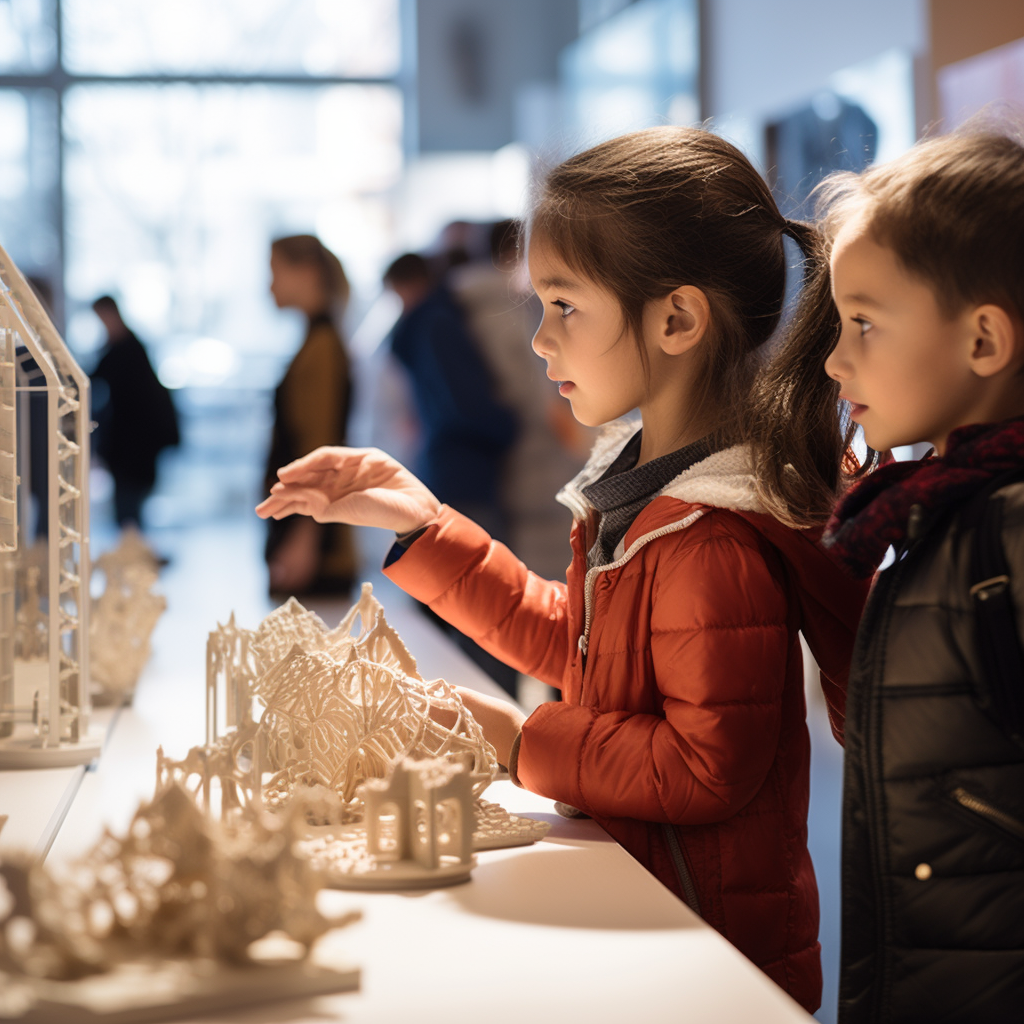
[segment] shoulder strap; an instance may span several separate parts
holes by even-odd
[[[1012,594],[1011,573],[1002,544],[1003,498],[995,494],[1002,486],[1024,475],[1024,469],[1017,469],[996,479],[970,503],[964,526],[973,527],[969,572],[969,591],[974,612],[976,645],[982,674],[979,696],[980,705],[1017,745],[1024,746],[1024,653],[1021,646]]]

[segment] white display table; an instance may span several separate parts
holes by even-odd
[[[362,922],[326,935],[316,950],[325,962],[347,961],[363,969],[361,991],[277,1004],[199,1019],[209,1021],[375,1024],[513,1024],[599,1024],[628,1021],[733,1024],[799,1024],[811,1018],[618,846],[593,821],[568,821],[557,816],[550,801],[518,789],[506,781],[494,784],[485,795],[516,813],[527,813],[553,823],[548,837],[536,846],[480,853],[470,883],[446,889],[401,894],[321,892],[324,911],[363,910]],[[0,772],[0,813],[11,817],[0,844],[26,846],[43,854],[55,831],[49,859],[69,858],[92,844],[103,825],[123,830],[140,800],[152,796],[158,743],[175,757],[203,740],[203,632],[197,630],[195,607],[176,617],[173,603],[157,634],[157,651],[132,705],[115,716],[101,760],[91,769]],[[388,609],[388,615],[418,660],[423,674],[494,693],[497,689],[469,660],[411,608]],[[259,621],[240,616],[243,625]]]

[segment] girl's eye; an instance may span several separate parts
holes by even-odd
[[[574,311],[575,307],[568,303],[562,300],[553,300],[552,304],[561,309],[561,316],[563,319],[569,316]]]
[[[863,318],[857,317],[852,317],[852,322],[859,325],[860,329],[860,334],[862,337],[869,332],[873,328],[871,322]]]

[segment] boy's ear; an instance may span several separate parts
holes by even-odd
[[[694,347],[703,338],[710,322],[710,305],[704,291],[694,286],[679,286],[658,302],[660,327],[659,342],[661,349],[668,355],[680,354]]]
[[[1015,322],[1005,309],[993,304],[985,304],[974,309],[970,315],[970,328],[973,335],[973,341],[970,356],[970,369],[979,377],[992,377],[1009,367],[1024,363],[1024,345]]]

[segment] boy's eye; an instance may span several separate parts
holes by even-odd
[[[852,317],[852,322],[860,326],[860,335],[863,336],[871,330],[873,325],[866,319],[858,317]]]
[[[561,317],[565,318],[571,314],[574,311],[575,307],[568,303],[562,300],[553,300],[552,304],[561,309]]]

